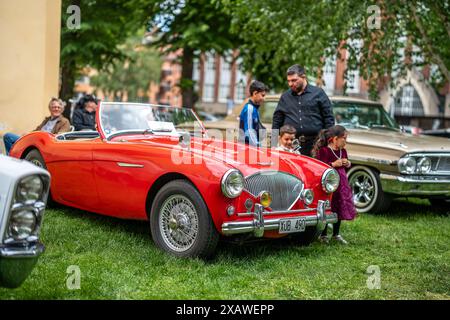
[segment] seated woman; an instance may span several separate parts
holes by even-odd
[[[64,102],[57,98],[52,98],[49,103],[50,116],[45,118],[43,121],[34,131],[45,131],[53,134],[57,134],[70,131],[70,124],[69,120],[62,115],[64,108]],[[6,133],[3,137],[4,142],[6,151],[7,155],[8,154],[13,145],[21,136],[11,133]]]

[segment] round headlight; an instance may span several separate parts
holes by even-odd
[[[272,196],[270,192],[266,191],[262,191],[259,196],[259,200],[261,205],[265,208],[271,207],[270,206],[272,202]]]
[[[231,198],[235,198],[239,196],[244,188],[244,178],[241,172],[235,169],[230,169],[232,170],[227,171],[222,178],[221,185],[222,192],[226,197]]]
[[[32,211],[25,209],[21,210],[15,211],[14,210],[10,218],[9,227],[9,232],[12,237],[16,240],[23,240],[32,234],[36,227],[37,220],[35,215]]]
[[[417,169],[422,173],[428,173],[431,169],[431,160],[427,157],[423,157],[419,159],[417,163]]]
[[[310,189],[306,189],[302,191],[301,198],[304,202],[306,205],[310,205],[313,202],[314,198],[314,192]]]
[[[404,157],[406,158],[401,158],[398,163],[399,169],[400,172],[402,173],[411,174],[415,172],[417,163],[416,164],[416,159],[413,157]]]
[[[325,192],[330,193],[336,191],[339,185],[340,179],[338,172],[334,169],[330,168],[328,168],[324,173],[322,176],[322,187]]]
[[[41,198],[43,191],[43,184],[42,180],[39,176],[33,175],[28,177],[24,178],[19,182],[16,193],[17,197],[16,201],[20,201],[37,200]]]

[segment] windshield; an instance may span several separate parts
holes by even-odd
[[[147,104],[102,102],[100,109],[100,127],[107,138],[113,135],[132,133],[140,133],[160,135],[169,135],[178,136],[182,133],[188,132],[192,135],[202,136],[203,126],[197,118],[192,109],[166,106],[160,106]]]
[[[394,130],[398,130],[399,128],[395,121],[384,109],[381,105],[365,104],[361,103],[340,102],[333,104],[333,112],[335,117],[336,123],[349,128],[376,128]]]

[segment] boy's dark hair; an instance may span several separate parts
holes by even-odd
[[[283,125],[280,129],[279,136],[281,137],[285,134],[296,134],[296,129],[291,125]]]
[[[252,81],[249,88],[250,96],[252,96],[254,92],[263,92],[267,91],[267,88],[265,84],[257,80],[253,80],[255,81]]]
[[[290,66],[287,70],[287,75],[291,75],[298,74],[296,75],[301,76],[305,75],[305,71],[304,67],[303,67],[298,64],[297,64]]]
[[[344,127],[340,125],[335,125],[327,129],[324,129],[320,131],[312,151],[313,158],[314,157],[318,154],[317,153],[322,147],[327,146],[331,139],[335,137],[342,137],[345,135],[346,131],[345,127]]]

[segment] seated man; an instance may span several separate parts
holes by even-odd
[[[293,152],[296,153],[300,154],[300,152],[296,150],[294,150],[293,141],[295,140],[296,130],[293,126],[289,125],[285,125],[280,128],[280,129],[278,145],[275,149],[279,151]]]
[[[95,120],[98,100],[92,95],[88,95],[83,97],[81,101],[81,106],[73,112],[72,120],[73,126],[74,124],[75,131],[87,130],[91,130],[96,131],[95,123],[96,125]]]
[[[64,108],[64,102],[57,98],[52,98],[49,103],[50,116],[45,118],[43,121],[34,131],[45,131],[53,134],[57,134],[70,131],[70,124],[69,120],[62,115]],[[4,142],[6,151],[8,155],[12,146],[21,136],[11,133],[6,133],[3,137]]]

